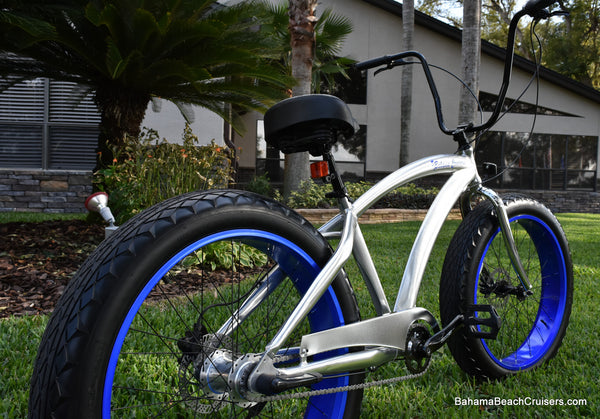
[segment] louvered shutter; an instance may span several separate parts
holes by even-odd
[[[49,155],[50,169],[63,170],[69,169],[74,170],[93,170],[96,164],[96,154],[97,142],[99,131],[97,127],[72,127],[52,126],[50,129],[50,144]]]
[[[4,124],[0,123],[0,168],[32,168],[36,169],[42,167],[42,142],[43,134],[41,125],[28,125]]]
[[[100,121],[100,116],[89,91],[73,83],[66,82],[50,81],[49,136],[49,164],[51,169],[64,169],[91,170],[95,167],[97,142],[99,132],[98,125]]]
[[[42,168],[43,121],[44,117],[44,105],[45,89],[44,78],[30,81],[17,83],[0,94],[0,167],[17,168]]]
[[[100,123],[100,116],[94,101],[90,90],[70,82],[50,81],[50,100],[49,119],[50,123],[65,123],[86,124],[96,125]]]
[[[41,78],[31,81],[20,82],[0,93],[0,168],[24,168],[70,170],[91,170],[95,167],[97,141],[99,129],[100,116],[89,91],[74,83],[53,81]]]

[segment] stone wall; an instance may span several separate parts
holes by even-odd
[[[92,173],[88,171],[57,171],[0,169],[0,212],[22,211],[33,212],[62,213],[71,213],[86,212],[84,205],[86,197],[92,193]]]
[[[506,191],[521,193],[529,196],[539,201],[548,207],[553,213],[564,213],[568,212],[575,213],[600,213],[600,192],[580,191],[546,191],[527,190],[523,191]],[[500,190],[500,193],[505,192]]]
[[[85,212],[84,201],[92,192],[91,178],[93,174],[89,171],[53,171],[0,169],[0,212],[20,211],[62,213],[70,213]],[[578,191],[532,191],[528,190],[518,192],[526,194],[544,203],[554,212],[600,213],[600,192]],[[410,212],[405,212],[401,215],[391,212],[380,211],[372,213],[373,221],[365,218],[364,222],[375,222],[375,219],[393,219],[405,217]]]

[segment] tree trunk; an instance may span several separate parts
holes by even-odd
[[[312,70],[315,40],[314,31],[314,25],[317,19],[315,15],[317,0],[289,0],[289,28],[291,36],[292,66],[292,75],[296,80],[297,84],[292,91],[292,96],[311,94]],[[303,152],[286,155],[284,175],[284,197],[288,198],[292,191],[297,190],[302,181],[310,179],[309,152]]]
[[[98,147],[99,159],[97,169],[105,167],[113,163],[113,147],[120,147],[124,145],[127,135],[136,138],[140,135],[141,126],[150,99],[150,95],[129,91],[123,88],[122,89],[111,87],[100,87],[95,94],[95,100],[101,114],[100,131],[98,142]]]
[[[507,2],[499,0],[490,0],[487,5],[481,5],[488,8],[487,14],[491,12],[499,16],[507,29],[509,27],[515,5],[514,2]],[[531,59],[531,51],[526,46],[523,31],[517,26],[516,35],[517,40],[516,47],[517,52],[525,58]],[[484,17],[487,12],[483,9]]]
[[[413,65],[407,65],[402,68],[401,91],[401,132],[400,145],[399,166],[401,167],[409,163],[409,151],[411,128],[412,94]],[[414,20],[414,0],[404,0],[402,4],[403,42],[403,51],[413,50]]]
[[[481,47],[481,0],[464,0],[463,13],[462,50],[462,75],[463,79],[476,96],[479,94],[480,53]],[[459,124],[469,123],[475,121],[477,110],[477,101],[465,87],[462,86],[459,105]]]

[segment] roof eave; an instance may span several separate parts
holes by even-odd
[[[565,88],[583,97],[598,103],[600,103],[600,92],[588,85],[582,83],[542,66],[540,69],[540,78]],[[415,10],[415,23],[459,42],[462,40],[462,30],[419,11]],[[394,0],[362,0],[367,3],[371,4],[395,15],[402,16],[402,5]],[[507,50],[482,39],[481,46],[482,53],[497,59],[504,61]],[[515,54],[514,63],[514,67],[529,72],[535,71],[536,64],[532,61]]]

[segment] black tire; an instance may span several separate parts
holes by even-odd
[[[218,348],[236,357],[247,352],[260,352],[278,329],[305,289],[331,255],[331,247],[308,222],[291,210],[275,202],[248,192],[224,190],[192,193],[168,200],[143,212],[126,223],[98,247],[80,269],[59,301],[43,336],[31,380],[29,414],[30,418],[100,418],[104,409],[127,408],[113,416],[132,417],[184,417],[207,413],[212,417],[232,417],[244,413],[239,404],[216,401],[213,393],[206,401],[198,379],[200,363]],[[354,292],[342,271],[301,328],[304,333],[360,320]],[[347,416],[358,415],[363,391],[352,391],[330,399],[320,396],[298,402],[276,402],[250,407],[250,412],[265,416],[285,417],[292,409],[319,412],[323,405],[336,404],[326,415]],[[277,285],[277,289],[226,338],[216,330],[260,280],[258,265],[270,270],[276,263],[287,277]],[[220,254],[232,269],[218,278],[206,268],[212,261],[202,251],[204,245],[214,246],[212,255]],[[363,380],[362,374],[339,379],[326,380],[318,385],[355,384]],[[230,262],[253,258],[254,269]],[[214,243],[218,238],[226,245],[224,250]],[[277,311],[268,310],[272,301]],[[239,238],[242,247],[232,244]],[[189,283],[194,285],[192,294]]]
[[[440,288],[440,307],[442,324],[446,325],[459,314],[466,313],[469,305],[477,304],[481,305],[490,304],[497,310],[502,323],[496,339],[473,337],[465,326],[461,328],[450,338],[448,345],[455,360],[464,371],[479,378],[495,379],[537,367],[555,356],[565,335],[570,315],[573,293],[573,278],[571,257],[566,237],[558,221],[550,211],[538,202],[519,195],[502,197],[507,205],[507,210],[519,254],[533,287],[533,295],[523,298],[517,296],[520,282],[509,260],[497,220],[489,202],[482,202],[468,214],[457,230],[449,246],[443,267]],[[477,326],[479,331],[491,331],[484,326]],[[479,313],[480,317],[490,317],[486,314]]]

